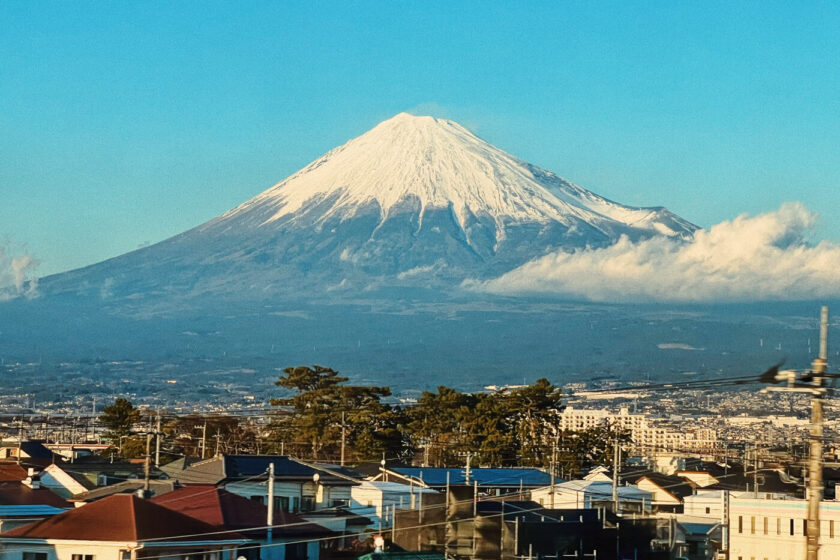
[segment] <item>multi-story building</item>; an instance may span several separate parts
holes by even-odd
[[[791,498],[781,499],[760,499],[731,496],[729,502],[729,560],[805,560],[806,554],[808,504],[807,500]],[[840,502],[824,501],[820,503],[820,558],[840,558]]]
[[[632,452],[649,455],[661,451],[672,453],[676,451],[698,452],[699,453],[713,451],[718,445],[716,433],[714,429],[697,426],[693,427],[671,426],[662,420],[649,417],[643,414],[630,413],[628,407],[622,407],[617,413],[604,409],[578,409],[567,406],[560,415],[560,429],[567,431],[583,431],[604,426],[610,426],[629,433],[633,443]]]

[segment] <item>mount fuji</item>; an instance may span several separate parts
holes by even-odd
[[[478,281],[495,278],[547,253],[608,246],[625,236],[633,241],[653,237],[691,239],[697,227],[663,208],[636,208],[613,202],[503,152],[452,121],[400,114],[326,154],[273,187],[212,220],[161,242],[88,267],[40,279],[37,297],[18,297],[0,303],[0,393],[32,393],[38,401],[52,401],[64,386],[106,398],[119,394],[186,404],[236,402],[246,405],[271,396],[279,368],[301,364],[326,364],[350,375],[354,383],[387,384],[404,397],[443,384],[466,390],[545,377],[559,383],[596,379],[669,379],[693,373],[724,376],[781,360],[781,342],[790,358],[806,359],[808,330],[798,328],[810,309],[794,305],[769,311],[766,305],[735,307],[646,304],[627,305],[584,303],[539,296],[511,297],[470,289]]]
[[[660,235],[689,238],[697,227],[663,208],[636,208],[613,202],[517,158],[484,141],[453,121],[401,113],[329,152],[280,183],[211,221],[160,243],[85,268],[42,279],[39,289],[45,294],[106,294],[109,300],[128,299],[134,306],[146,300],[158,305],[163,297],[185,301],[208,296],[219,298],[348,297],[390,288],[453,289],[466,279],[488,279],[504,273],[550,251],[609,246],[623,235],[635,240]]]

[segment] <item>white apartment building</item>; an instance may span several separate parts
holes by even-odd
[[[629,432],[634,445],[633,452],[648,454],[663,451],[705,452],[714,450],[717,445],[717,435],[714,429],[699,427],[687,429],[673,429],[643,414],[630,413],[628,407],[623,407],[616,413],[606,409],[577,409],[567,406],[560,415],[560,428],[565,431],[584,431],[603,426],[613,426]]]
[[[729,496],[729,560],[806,560],[807,500],[791,498],[783,499],[763,499]],[[830,501],[822,501],[820,508],[820,528],[821,532],[819,557],[827,559],[840,558],[840,502]]]

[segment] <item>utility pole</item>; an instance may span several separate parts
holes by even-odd
[[[346,412],[342,411],[341,416],[341,436],[340,459],[340,466],[345,466],[345,454],[346,436],[345,413]]]
[[[150,498],[150,473],[151,451],[151,439],[152,435],[150,431],[146,435],[146,450],[144,468],[144,493],[143,498]]]
[[[614,463],[613,468],[612,494],[612,498],[614,506],[614,512],[617,516],[620,513],[619,508],[618,485],[619,476],[619,472],[620,450],[618,444],[618,433],[616,430],[614,438],[614,455],[613,459]]]
[[[17,453],[16,461],[19,466],[21,463],[21,456],[22,452],[21,447],[22,447],[23,429],[23,421],[22,416],[19,422]]]
[[[266,541],[268,556],[271,557],[272,551],[273,526],[274,514],[274,483],[275,479],[274,472],[274,463],[270,461],[268,468],[267,493],[267,516],[266,520],[267,528],[267,536]]]
[[[550,468],[550,509],[554,510],[555,504],[555,481],[556,461],[557,449],[559,434],[555,434],[555,436],[552,447],[552,452]]]
[[[160,411],[158,411],[157,416],[156,428],[155,441],[155,466],[157,469],[160,465],[160,446],[161,426],[161,420]]]
[[[202,427],[201,450],[201,458],[205,460],[206,450],[206,434],[207,424],[206,419]]]
[[[807,545],[807,560],[818,560],[820,545],[820,515],[819,508],[823,491],[822,467],[823,443],[823,403],[822,398],[825,392],[822,388],[814,391],[811,402],[810,454],[809,463]],[[813,384],[819,388],[822,384],[822,376],[825,372],[827,364],[828,307],[824,305],[821,309],[820,338],[820,346],[819,357],[813,361]]]

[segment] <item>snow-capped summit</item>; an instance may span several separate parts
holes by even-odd
[[[139,298],[152,294],[235,296],[241,294],[357,292],[383,286],[453,287],[468,279],[486,279],[508,271],[550,251],[606,246],[624,235],[636,239],[659,235],[690,237],[696,227],[663,208],[636,208],[615,203],[517,158],[484,141],[453,121],[401,113],[329,152],[285,180],[217,218],[173,238],[96,265],[43,280],[44,292],[87,289]]]
[[[469,223],[473,217],[487,217],[494,223],[496,239],[503,240],[507,223],[560,223],[570,227],[580,219],[611,236],[623,228],[668,235],[684,235],[693,231],[693,226],[661,208],[634,208],[614,203],[518,159],[477,137],[454,121],[400,113],[364,134],[331,151],[275,186],[224,215],[221,220],[237,220],[256,212],[259,224],[265,226],[317,206],[319,217],[313,222],[321,223],[333,217],[350,218],[371,204],[379,207],[380,223],[386,222],[393,213],[403,211],[408,203],[416,208],[420,227],[426,210],[449,208],[470,244]]]

